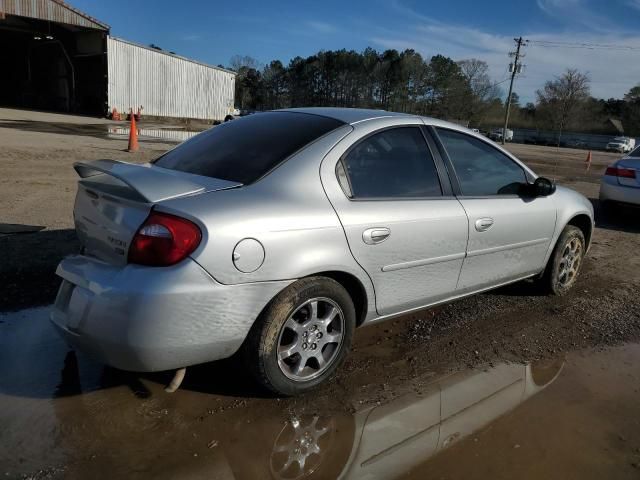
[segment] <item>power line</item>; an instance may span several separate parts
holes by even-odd
[[[607,44],[571,42],[567,42],[547,40],[527,40],[530,45],[548,48],[570,48],[587,49],[596,50],[594,49],[609,50],[634,51],[640,50],[640,46],[625,45],[619,44]]]
[[[491,85],[491,87],[493,87],[501,84],[505,82],[510,80],[511,77],[508,77]]]
[[[511,76],[486,86],[481,90],[478,92],[474,92],[477,94],[482,95],[488,92],[495,87],[505,82],[510,80]]]

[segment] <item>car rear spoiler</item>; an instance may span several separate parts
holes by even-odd
[[[202,177],[164,169],[160,167],[154,167],[150,164],[133,164],[114,160],[103,159],[87,162],[75,162],[73,166],[75,170],[82,179],[102,174],[109,175],[125,184],[139,195],[145,202],[154,203],[178,197],[202,193],[206,191],[227,189],[243,185],[242,184],[225,180],[206,177]]]

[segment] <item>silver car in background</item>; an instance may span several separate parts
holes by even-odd
[[[63,281],[50,317],[56,327],[73,344],[107,364],[127,370],[144,371],[169,370],[228,357],[240,350],[257,381],[278,394],[291,395],[306,391],[327,379],[344,359],[356,327],[456,299],[530,277],[540,277],[552,293],[565,294],[575,282],[593,230],[593,207],[584,196],[537,176],[510,153],[481,136],[451,123],[408,114],[356,109],[308,108],[260,113],[229,122],[195,136],[147,165],[136,165],[108,160],[76,163],[80,178],[74,211],[75,226],[83,247],[81,254],[64,259],[56,271]]]
[[[604,175],[601,180],[600,193],[600,201],[604,208],[610,211],[615,204],[622,204],[634,206],[640,206],[640,147],[637,147],[629,154],[614,163],[607,168]]]

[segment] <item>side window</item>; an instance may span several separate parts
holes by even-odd
[[[505,195],[517,194],[520,190],[522,184],[526,182],[526,176],[524,171],[518,164],[498,150],[485,142],[460,132],[441,128],[436,128],[438,135],[446,150],[455,170],[463,195],[470,196]]]
[[[401,198],[441,196],[442,192],[435,164],[422,133],[418,127],[400,127],[386,130],[368,137],[356,145],[342,160],[337,169],[338,179],[345,190],[351,190],[351,197],[356,199],[377,198]],[[345,176],[348,181],[348,187],[345,183]]]

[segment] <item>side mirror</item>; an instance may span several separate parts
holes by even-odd
[[[556,185],[552,181],[547,178],[543,177],[537,177],[532,186],[532,192],[533,196],[538,197],[543,197],[551,195],[556,191]]]

